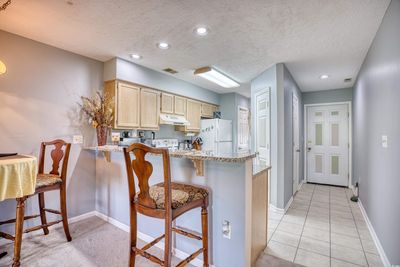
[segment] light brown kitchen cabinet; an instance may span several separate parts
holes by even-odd
[[[140,89],[140,129],[150,129],[157,130],[159,129],[160,99],[160,91],[144,88]]]
[[[186,119],[189,121],[190,125],[187,125],[185,130],[187,131],[194,132],[199,132],[200,130],[201,110],[201,102],[195,101],[196,100],[187,99],[186,102],[186,109],[187,107],[186,115]]]
[[[123,129],[138,128],[140,125],[140,88],[136,86],[130,84],[117,81],[110,81],[105,83],[104,91],[112,99],[112,103],[109,104],[113,110],[114,118],[114,128],[119,129]]]
[[[202,103],[201,106],[201,117],[208,118],[213,118],[214,107],[216,106],[205,103]]]
[[[173,114],[174,112],[174,100],[175,96],[171,94],[165,93],[161,93],[161,112],[164,113]]]
[[[180,115],[185,116],[186,114],[186,98],[178,96],[174,96],[174,112],[176,115]]]

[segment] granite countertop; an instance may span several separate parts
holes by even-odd
[[[257,155],[257,153],[236,153],[228,154],[214,155],[200,151],[192,150],[188,151],[184,150],[170,150],[170,157],[181,158],[187,158],[193,160],[202,160],[215,161],[224,162],[239,163],[244,162],[249,159],[255,158]],[[108,152],[122,152],[124,147],[107,145],[106,146],[88,147],[84,149],[99,151]]]

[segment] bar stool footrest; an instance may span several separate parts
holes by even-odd
[[[191,233],[187,231],[180,228],[174,227],[173,226],[172,231],[178,234],[180,234],[184,236],[198,240],[202,240],[202,237],[193,233]]]
[[[165,236],[165,234],[164,234],[159,237],[155,239],[151,242],[147,244],[143,247],[140,249],[144,251],[150,248],[162,240]]]
[[[197,256],[203,252],[203,248],[200,249],[195,252],[179,263],[176,267],[182,267],[186,265],[196,258]]]
[[[15,223],[16,221],[16,219],[12,219],[5,221],[1,221],[0,224],[1,225]],[[33,215],[27,216],[24,217],[24,221],[27,220],[36,218],[40,216],[38,213],[37,215]]]
[[[46,224],[36,226],[29,228],[24,231],[24,233],[28,233],[34,231],[36,231],[42,229],[46,227],[53,226],[51,225],[57,224],[61,222],[62,222],[62,220],[58,220],[56,221],[50,222]]]
[[[164,266],[164,261],[155,256],[154,256],[147,252],[141,249],[140,249],[133,247],[132,248],[132,249],[134,252],[147,259],[162,266]]]
[[[15,237],[9,234],[2,232],[0,232],[0,237],[13,241],[15,240]]]
[[[57,210],[50,209],[46,209],[45,207],[44,211],[49,212],[54,214],[58,214],[61,215],[61,212]]]

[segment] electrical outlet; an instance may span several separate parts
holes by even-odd
[[[83,136],[81,135],[73,135],[73,144],[82,144],[83,142]]]
[[[382,146],[383,148],[387,148],[388,146],[388,136],[386,135],[382,135]]]
[[[222,230],[223,236],[224,238],[231,239],[231,225],[229,221],[225,220],[224,220],[222,224]]]

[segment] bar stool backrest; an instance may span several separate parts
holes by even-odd
[[[131,203],[134,203],[135,199],[136,191],[133,172],[135,173],[138,179],[139,191],[137,202],[141,205],[150,208],[156,209],[156,203],[150,196],[150,191],[149,180],[153,171],[153,165],[145,159],[147,153],[162,155],[163,163],[165,206],[167,213],[171,208],[171,186],[170,163],[168,149],[160,148],[153,148],[140,143],[136,144],[133,144],[127,148],[123,148],[126,164]],[[133,152],[135,158],[131,160],[130,152]]]
[[[52,161],[52,168],[49,174],[58,175],[64,181],[65,181],[67,173],[68,162],[69,158],[71,144],[64,141],[65,140],[57,139],[52,141],[46,142],[42,142],[41,145],[39,160],[39,174],[44,174],[45,162],[46,148],[49,146],[54,147],[50,154]],[[62,161],[61,174],[60,171],[60,162]]]

